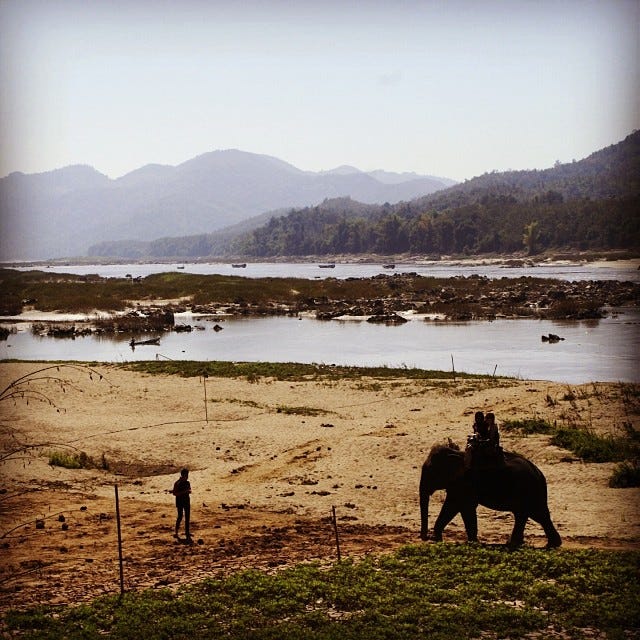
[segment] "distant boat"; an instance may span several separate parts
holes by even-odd
[[[136,341],[132,338],[129,344],[133,350],[136,346],[147,345],[159,345],[160,343],[160,338],[154,338],[140,341]]]
[[[185,269],[185,266],[184,265],[181,265],[177,266],[177,269]]]
[[[326,264],[319,264],[319,268],[335,268],[335,263],[328,263]]]
[[[392,263],[388,264],[383,265],[383,268],[388,269],[395,269],[396,265]]]
[[[245,263],[238,263],[234,264],[231,264],[232,268],[246,268],[247,264]]]

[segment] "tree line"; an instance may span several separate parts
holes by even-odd
[[[640,247],[640,227],[637,223],[639,197],[598,200],[581,199],[566,201],[552,193],[533,201],[519,202],[513,197],[499,196],[445,211],[433,209],[422,211],[410,202],[387,212],[382,208],[370,217],[353,216],[323,210],[322,206],[304,209],[271,220],[268,224],[237,240],[233,248],[236,253],[261,257],[372,253],[385,254],[458,254],[511,253],[525,249],[531,254],[554,248],[569,247],[581,249],[631,249]]]

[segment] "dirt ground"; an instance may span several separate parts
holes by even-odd
[[[577,386],[539,381],[507,380],[358,380],[285,382],[210,378],[204,379],[145,375],[99,364],[97,374],[64,365],[32,376],[29,397],[0,400],[0,609],[43,603],[75,603],[120,590],[115,490],[118,486],[125,589],[175,586],[245,568],[269,570],[301,561],[335,562],[337,550],[331,515],[334,506],[342,557],[389,551],[407,543],[419,543],[418,487],[420,467],[432,445],[450,438],[463,445],[476,410],[493,410],[500,420],[535,417],[588,426],[599,432],[615,432],[628,422],[639,428],[638,386],[598,383]],[[550,444],[545,436],[518,437],[502,433],[503,446],[532,458],[548,478],[550,511],[566,547],[640,548],[640,489],[609,489],[607,485],[614,464],[586,464]],[[169,491],[183,466],[190,468],[193,545],[173,537],[175,506]],[[480,541],[497,545],[507,541],[513,522],[512,514],[479,509]],[[105,469],[68,469],[48,464],[50,452],[84,453]],[[33,363],[0,363],[0,388],[44,366]],[[529,521],[525,532],[527,545],[542,547],[547,542],[540,526]],[[459,516],[444,530],[447,543],[466,540]],[[438,491],[430,502],[430,526],[434,522],[444,495]]]

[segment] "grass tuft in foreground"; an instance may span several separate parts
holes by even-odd
[[[468,639],[481,637],[518,638],[533,634],[539,637],[562,632],[563,638],[604,637],[613,638],[636,637],[640,630],[640,590],[638,586],[639,552],[544,550],[526,548],[516,552],[474,545],[435,545],[404,546],[395,554],[338,564],[328,569],[315,565],[298,565],[272,575],[252,570],[221,578],[210,578],[175,593],[168,590],[128,593],[120,600],[114,596],[101,598],[90,604],[66,608],[40,608],[24,612],[8,611],[3,624],[11,637],[36,638],[130,638],[133,629],[137,638],[182,638],[196,640],[207,638],[297,640],[304,638],[321,640],[444,638]]]

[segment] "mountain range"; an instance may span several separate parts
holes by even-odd
[[[317,204],[328,198],[347,196],[364,203],[404,202],[456,184],[453,180],[409,173],[393,173],[380,170],[367,173],[346,165],[324,173],[304,171],[274,157],[235,150],[221,150],[203,154],[176,166],[149,164],[113,180],[89,166],[76,165],[38,174],[13,173],[0,180],[0,260],[35,260],[80,256],[85,254],[90,246],[100,242],[124,240],[142,242],[168,236],[180,236],[209,233],[238,224],[269,211]]]
[[[541,170],[527,170],[489,173],[415,199],[394,204],[365,204],[348,197],[328,198],[316,206],[267,212],[221,231],[182,237],[161,237],[148,241],[103,241],[89,248],[89,256],[128,259],[193,259],[211,256],[237,258],[241,256],[263,258],[367,253],[420,255],[510,253],[526,250],[530,253],[552,249],[623,249],[640,251],[640,226],[638,222],[640,191],[640,132],[634,132],[622,141],[595,152],[583,159]],[[374,172],[378,179],[387,181],[410,180],[413,176]],[[353,167],[343,166],[328,172],[344,176],[358,172]]]

